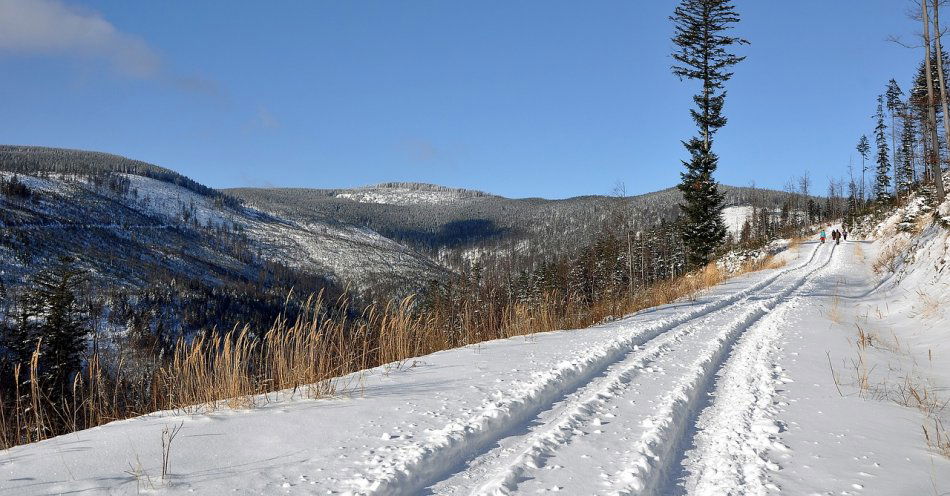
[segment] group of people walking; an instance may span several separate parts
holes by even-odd
[[[831,236],[833,241],[837,244],[841,243],[842,239],[847,240],[847,231],[845,227],[842,227],[842,230],[840,231],[836,229],[832,230]],[[825,244],[826,238],[826,231],[823,227],[820,232],[820,242]]]

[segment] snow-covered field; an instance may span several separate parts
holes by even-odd
[[[947,232],[933,227],[902,252],[915,255],[884,281],[870,267],[890,245],[854,239],[837,246],[807,242],[783,253],[787,266],[733,279],[697,297],[592,328],[501,340],[425,356],[398,366],[382,367],[340,381],[346,388],[336,398],[279,400],[260,408],[191,415],[168,412],[127,420],[0,452],[0,495],[87,494],[529,494],[560,491],[566,494],[943,494],[950,491],[950,461],[928,448],[922,427],[940,420],[950,427],[946,412],[928,413],[898,397],[910,385],[946,401],[950,382],[950,325],[939,303],[948,301],[950,278],[942,268],[948,257]],[[163,429],[183,425],[170,450],[168,477],[161,479]],[[858,340],[859,329],[876,337]]]

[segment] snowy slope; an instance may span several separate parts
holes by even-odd
[[[341,283],[362,287],[386,281],[396,283],[431,279],[447,272],[437,262],[368,228],[314,220],[305,222],[286,220],[253,208],[226,204],[220,197],[203,194],[178,184],[133,174],[118,174],[129,180],[129,195],[118,194],[67,175],[50,174],[45,179],[21,173],[19,179],[40,194],[41,202],[14,204],[19,221],[7,227],[0,219],[0,236],[27,231],[41,234],[66,228],[87,232],[91,229],[112,231],[113,235],[127,237],[131,234],[145,242],[129,250],[148,250],[150,246],[168,246],[185,245],[204,252],[198,257],[208,265],[219,265],[234,273],[241,274],[247,268],[223,254],[214,253],[208,234],[200,229],[221,227],[247,235],[263,257],[303,271],[328,276]],[[15,260],[13,256],[0,259],[0,275],[5,270],[19,278],[29,270],[23,266],[14,267]],[[170,242],[155,233],[155,229],[171,229],[189,240]],[[97,252],[77,248],[72,255],[82,258],[95,257]],[[40,253],[44,253],[43,236],[35,239]],[[11,177],[12,173],[0,171],[1,177]],[[52,245],[49,251],[66,247]],[[5,249],[0,241],[0,254]],[[0,206],[7,207],[0,198]]]
[[[743,227],[746,222],[751,220],[754,212],[754,208],[745,204],[740,206],[730,206],[723,209],[722,216],[726,226],[727,232],[737,239],[741,233]]]
[[[442,269],[421,255],[367,228],[313,221],[306,223],[291,222],[266,215],[252,208],[233,210],[218,206],[213,199],[190,191],[172,184],[145,177],[128,175],[142,196],[150,200],[144,204],[146,210],[155,215],[174,218],[184,209],[192,211],[199,225],[222,224],[240,227],[260,244],[265,254],[291,266],[316,272],[333,274],[340,280],[360,285],[365,285],[396,274],[408,280],[421,274],[438,274]]]
[[[0,452],[0,494],[20,495],[65,493],[128,494],[151,490],[163,494],[524,494],[559,491],[569,494],[930,494],[950,491],[950,462],[928,449],[920,426],[930,419],[920,410],[862,390],[849,374],[849,363],[877,364],[870,382],[900,385],[899,378],[915,374],[945,398],[950,372],[945,359],[948,322],[942,310],[926,311],[921,300],[890,276],[883,284],[870,268],[883,244],[855,239],[838,246],[807,242],[786,254],[786,267],[733,279],[693,300],[644,311],[625,319],[585,330],[552,332],[442,352],[341,380],[344,391],[336,398],[315,400],[276,394],[265,408],[187,415],[167,411]],[[946,299],[948,278],[932,265],[946,259],[946,232],[935,228],[924,234],[902,281]],[[162,428],[179,424],[184,425],[172,448],[168,480],[160,479]],[[877,334],[881,341],[858,354],[856,324]]]
[[[362,203],[373,203],[395,205],[429,205],[450,204],[473,198],[491,196],[481,192],[456,188],[449,188],[426,184],[412,183],[388,183],[379,185],[339,191],[334,193],[333,197],[347,199]]]

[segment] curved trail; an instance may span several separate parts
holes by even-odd
[[[646,494],[673,489],[673,477],[681,473],[686,450],[716,378],[737,341],[758,326],[770,312],[782,306],[833,258],[834,246],[818,244],[804,263],[782,270],[743,290],[648,325],[631,326],[609,345],[580,353],[572,360],[559,364],[527,387],[488,401],[474,414],[451,423],[424,442],[412,444],[356,481],[354,491],[361,494],[427,493],[434,494],[501,494],[561,490],[576,494]],[[572,487],[573,474],[597,470],[603,485],[599,487]],[[616,448],[608,457],[602,454],[605,435]]]

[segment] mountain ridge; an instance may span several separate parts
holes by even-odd
[[[469,263],[471,251],[529,259],[569,252],[589,241],[620,215],[628,226],[641,229],[676,218],[680,193],[674,188],[627,197],[587,195],[564,199],[508,198],[482,191],[417,182],[386,182],[354,188],[210,188],[174,170],[110,153],[36,146],[0,145],[0,176],[10,181],[14,175],[37,194],[30,200],[0,197],[0,250],[10,254],[0,266],[10,284],[33,272],[13,254],[38,262],[66,254],[87,260],[102,273],[119,273],[112,265],[96,258],[108,248],[80,231],[84,227],[110,231],[106,238],[126,248],[132,260],[152,260],[151,271],[163,266],[172,274],[207,273],[244,281],[268,262],[335,281],[340,285],[401,287],[408,293]],[[774,209],[786,193],[722,186],[729,204],[745,204],[755,201]],[[46,234],[27,241],[13,231],[27,227],[74,228],[76,241]]]

